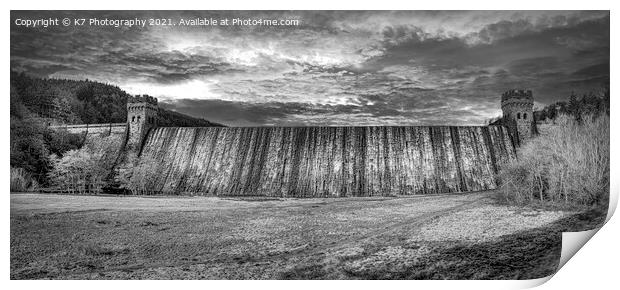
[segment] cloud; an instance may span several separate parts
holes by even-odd
[[[609,82],[609,11],[189,11],[163,11],[41,12],[13,11],[10,18],[63,17],[135,18],[163,17],[176,19],[213,18],[298,19],[302,25],[281,27],[252,26],[111,28],[65,28],[31,29],[11,25],[11,69],[42,76],[90,79],[113,83],[133,94],[149,94],[160,98],[167,108],[226,124],[246,126],[271,125],[393,125],[480,124],[499,114],[499,94],[514,87],[533,89],[537,102],[548,103],[559,99],[574,91],[587,91]]]

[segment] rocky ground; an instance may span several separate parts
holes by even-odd
[[[526,279],[547,276],[555,270],[560,256],[562,231],[588,229],[603,221],[604,215],[591,212],[556,211],[507,206],[496,203],[493,192],[393,198],[291,199],[229,199],[210,197],[126,197],[11,194],[11,279]]]

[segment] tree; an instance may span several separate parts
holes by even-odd
[[[575,119],[579,120],[581,115],[580,108],[580,103],[577,97],[574,93],[571,93],[571,94],[567,108],[567,113],[575,117]]]
[[[100,192],[106,178],[112,169],[119,153],[121,141],[119,136],[114,135],[110,135],[105,137],[97,137],[84,145],[82,148],[68,151],[61,157],[53,153],[50,157],[53,167],[49,174],[49,178],[52,182],[57,187],[73,193],[87,193]]]

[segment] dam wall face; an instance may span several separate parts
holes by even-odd
[[[496,188],[495,174],[502,163],[516,158],[514,146],[505,127],[500,126],[466,127],[274,127],[252,128],[152,128],[147,135],[135,164],[130,182],[133,188],[148,188],[149,193],[231,196],[321,197],[408,195],[473,191]]]

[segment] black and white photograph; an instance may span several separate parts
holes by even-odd
[[[235,10],[11,10],[10,19],[10,280],[525,280],[549,277],[559,271],[563,232],[591,231],[604,225],[610,205],[610,10]]]

